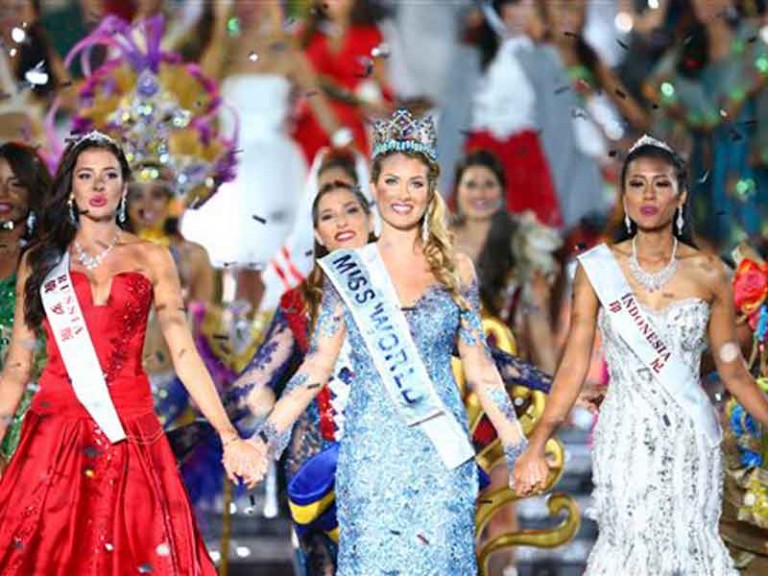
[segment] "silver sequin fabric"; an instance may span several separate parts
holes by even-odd
[[[473,460],[452,471],[446,468],[426,435],[417,429],[407,427],[393,405],[365,347],[364,341],[349,312],[345,310],[344,319],[351,348],[355,377],[345,415],[346,427],[339,454],[336,489],[340,537],[337,576],[473,576],[477,574],[475,554],[475,505],[478,487],[476,466]],[[460,325],[460,311],[447,292],[439,286],[428,290],[413,307],[403,310],[412,335],[437,391],[445,405],[466,429],[466,414],[451,369],[451,355],[460,336],[467,342],[472,338]],[[340,298],[327,281],[322,308],[334,310]],[[465,327],[470,325],[466,316],[478,314],[475,309],[465,313]],[[474,284],[468,289],[477,292]],[[485,345],[481,338],[476,345]]]
[[[593,576],[738,576],[718,532],[722,495],[722,466],[720,446],[712,448],[695,428],[693,422],[621,338],[602,311],[599,320],[610,377],[607,395],[602,405],[594,436],[593,469],[599,537],[591,553],[585,575]],[[699,373],[701,355],[706,347],[706,332],[709,320],[709,305],[700,299],[685,299],[658,311],[644,308],[645,315],[660,335],[694,374]]]

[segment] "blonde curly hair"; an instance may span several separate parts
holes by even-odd
[[[461,292],[461,282],[459,278],[452,235],[447,224],[448,211],[445,202],[437,190],[437,184],[440,174],[440,168],[438,164],[422,153],[411,151],[392,151],[376,156],[373,160],[371,171],[371,180],[375,185],[380,177],[383,161],[388,157],[398,154],[418,160],[427,166],[428,191],[429,199],[424,216],[427,220],[428,228],[428,239],[422,248],[431,272],[440,283],[447,288],[453,300],[461,310],[469,310],[469,305]]]

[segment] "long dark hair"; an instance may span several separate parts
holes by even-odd
[[[500,315],[499,296],[503,294],[510,275],[516,264],[512,248],[511,239],[517,228],[516,221],[501,207],[492,217],[490,230],[476,263],[481,301],[491,314]],[[485,150],[477,150],[470,153],[458,162],[456,169],[456,196],[458,202],[458,188],[464,173],[467,169],[477,166],[485,167],[493,173],[498,181],[503,199],[505,195],[506,185],[506,178],[503,166],[497,157],[492,152]],[[454,226],[461,226],[466,218],[457,210]]]
[[[69,144],[65,150],[51,186],[51,191],[43,205],[38,218],[40,229],[40,237],[30,248],[27,258],[30,274],[25,283],[25,322],[31,328],[37,328],[43,320],[44,312],[39,291],[47,275],[60,260],[74,238],[78,228],[77,223],[70,220],[68,203],[72,190],[73,171],[79,155],[86,150],[95,149],[107,150],[117,158],[120,164],[123,182],[130,182],[131,170],[123,151],[114,141],[104,138],[92,138],[87,136]],[[75,208],[76,220],[80,219]]]
[[[674,152],[661,147],[650,144],[646,144],[633,149],[624,160],[620,176],[620,193],[622,198],[626,191],[626,181],[629,165],[634,161],[641,158],[649,158],[661,160],[674,168],[679,192],[688,192],[683,208],[684,214],[684,225],[681,233],[677,230],[677,226],[673,224],[673,234],[681,242],[696,248],[694,239],[693,220],[691,205],[691,192],[687,183],[688,177],[686,164],[682,158]],[[633,238],[637,232],[637,225],[631,220],[629,230],[626,229],[622,210],[622,221],[615,231],[613,240],[617,243]],[[674,216],[677,220],[677,209]]]
[[[303,286],[302,291],[310,313],[310,326],[313,330],[314,324],[322,297],[324,273],[316,261],[329,253],[328,249],[320,244],[315,239],[314,246],[314,255],[315,263]],[[340,180],[336,180],[322,186],[315,198],[312,205],[312,216],[313,228],[317,227],[319,220],[319,202],[326,195],[337,190],[346,190],[352,193],[367,217],[371,216],[371,205],[358,186]],[[372,232],[368,239],[368,243],[376,240],[375,236]]]
[[[27,191],[27,206],[29,212],[39,215],[51,186],[51,175],[45,163],[33,148],[24,144],[15,142],[8,142],[0,145],[0,159],[4,159],[9,165],[14,175]],[[35,226],[34,230],[27,229],[25,236],[25,241],[31,241],[39,229],[39,226]]]

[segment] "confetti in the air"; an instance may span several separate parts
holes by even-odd
[[[49,75],[44,69],[44,61],[40,61],[36,66],[25,72],[25,81],[34,86],[38,86],[47,84],[49,79]]]

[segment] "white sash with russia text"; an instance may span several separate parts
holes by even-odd
[[[70,258],[67,251],[61,260],[49,273],[40,289],[43,304],[50,327],[73,387],[76,397],[106,436],[113,443],[124,440],[126,436],[111,398],[103,372],[89,333],[74,289],[69,271]]]
[[[450,469],[456,468],[474,457],[474,450],[465,431],[440,399],[411,336],[408,324],[400,308],[396,292],[375,244],[356,250],[338,250],[320,260],[319,263],[348,308],[364,340],[369,353],[391,399],[408,426],[417,427],[425,433],[435,447],[445,466]]]
[[[623,272],[608,246],[601,244],[578,257],[603,307],[605,313],[624,341],[638,356],[663,387],[693,421],[695,426],[714,447],[721,441],[721,431],[712,405],[699,383],[698,377],[677,358],[673,349],[666,344],[647,319],[636,299]]]

